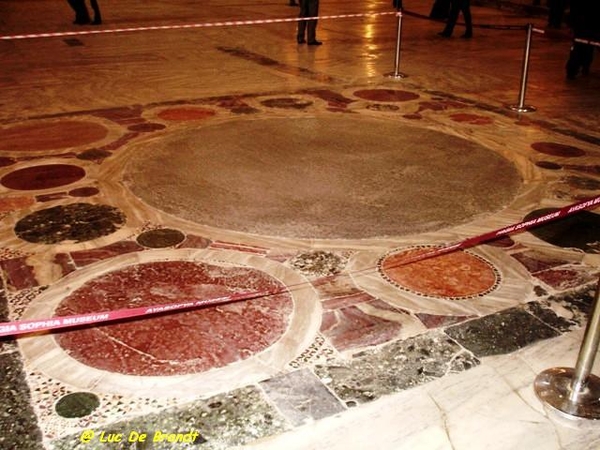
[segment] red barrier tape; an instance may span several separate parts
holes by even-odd
[[[598,47],[600,48],[600,42],[593,40],[586,39],[580,38],[574,38],[573,41],[577,43],[580,43],[593,46]]]
[[[0,36],[0,40],[17,40],[41,38],[62,37],[67,37],[85,35],[110,34],[129,32],[151,31],[164,30],[187,29],[250,25],[295,22],[309,20],[316,20],[363,17],[371,17],[389,15],[401,15],[401,13],[395,12],[384,12],[380,13],[365,13],[334,15],[312,17],[298,18],[263,19],[259,20],[238,20],[218,22],[175,25],[164,25],[141,27],[135,27],[115,29],[99,29],[75,31],[44,33],[40,33]]]
[[[230,295],[222,297],[143,307],[76,315],[0,323],[0,337],[11,336],[90,325],[132,318],[139,318],[164,313],[195,309],[208,306],[212,306],[241,301],[245,301],[266,296],[280,294],[284,292],[253,292]],[[533,227],[571,215],[579,211],[600,205],[600,195],[590,199],[564,207],[538,218],[525,221],[441,247],[398,261],[395,266],[401,266],[406,265],[452,252],[460,249],[464,249],[517,232],[521,232]]]

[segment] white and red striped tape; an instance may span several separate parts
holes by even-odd
[[[11,35],[0,36],[0,40],[16,40],[42,38],[65,37],[88,35],[108,34],[147,31],[187,29],[254,25],[261,24],[268,24],[303,21],[308,20],[317,20],[347,18],[368,17],[372,17],[390,15],[401,15],[401,12],[383,12],[379,13],[363,13],[349,14],[331,15],[301,18],[287,18],[252,20],[234,20],[217,22],[171,25],[164,25],[108,29],[96,29],[73,31]]]
[[[208,299],[203,299],[143,307],[57,317],[0,323],[0,337],[14,336],[45,331],[57,330],[134,318],[141,318],[158,314],[174,312],[249,300],[266,296],[285,293],[281,292],[257,292],[243,293]],[[407,258],[398,262],[398,266],[406,265],[452,252],[461,249],[469,248],[488,241],[550,222],[573,214],[579,211],[600,205],[600,195],[590,199],[563,207],[555,211],[535,219],[528,220],[444,246]],[[290,289],[292,285],[285,288]]]

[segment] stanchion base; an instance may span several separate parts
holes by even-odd
[[[509,105],[509,109],[521,113],[533,112],[537,110],[534,106],[526,105],[521,106],[517,105]]]
[[[600,378],[591,374],[589,375],[586,386],[582,392],[578,395],[576,401],[572,401],[569,399],[571,392],[571,386],[575,370],[570,368],[553,368],[540,373],[536,378],[534,385],[534,389],[538,397],[544,404],[549,406],[571,419],[580,418],[596,420],[600,420]]]
[[[384,75],[385,77],[397,79],[402,79],[407,77],[407,75],[399,72],[391,72]]]

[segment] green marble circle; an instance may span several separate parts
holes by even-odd
[[[68,394],[59,399],[55,405],[55,409],[58,415],[65,418],[77,418],[89,415],[100,406],[100,401],[97,395],[85,392],[78,392],[76,393]]]

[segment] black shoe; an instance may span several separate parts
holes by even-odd
[[[438,33],[439,36],[446,38],[450,38],[451,36],[451,34],[445,31]]]
[[[466,39],[471,39],[472,37],[472,33],[468,33],[468,32],[461,35],[461,38]]]
[[[302,44],[306,43],[306,40],[304,38],[300,37],[298,39],[297,37],[297,42],[298,44]]]
[[[100,25],[102,24],[102,20],[100,19],[95,19],[90,23],[93,25]]]
[[[311,41],[306,45],[310,45],[317,46],[322,45],[322,42],[321,41],[313,40],[315,41]]]

